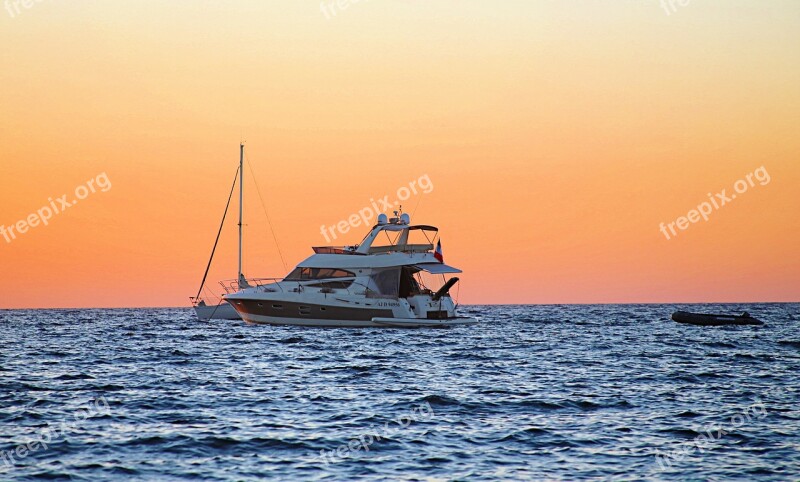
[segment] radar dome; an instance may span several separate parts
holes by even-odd
[[[380,225],[383,225],[388,223],[388,219],[387,215],[382,213],[382,214],[379,215],[377,219],[377,223]]]
[[[406,213],[405,213],[401,215],[400,220],[401,224],[410,224],[410,215]]]

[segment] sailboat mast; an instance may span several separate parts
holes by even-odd
[[[242,249],[243,227],[243,172],[244,174],[243,165],[243,156],[244,146],[242,142],[240,145],[239,188],[239,211],[238,234],[238,283],[240,288],[244,288],[243,284],[242,261]]]

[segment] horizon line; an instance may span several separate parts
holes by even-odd
[[[458,306],[550,306],[569,305],[584,306],[607,305],[666,305],[670,304],[683,305],[724,304],[800,304],[800,300],[796,301],[719,301],[687,302],[674,301],[664,302],[596,302],[598,303],[584,302],[522,303],[486,303],[464,304]],[[108,307],[98,306],[96,307],[28,307],[8,308],[0,307],[0,311],[20,311],[24,310],[28,311],[43,310],[122,310],[145,309],[192,309],[192,306],[124,306]]]

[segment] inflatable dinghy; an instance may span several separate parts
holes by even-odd
[[[699,314],[682,311],[678,311],[672,314],[672,320],[681,323],[703,326],[745,325],[763,325],[763,322],[750,316],[746,311],[740,315],[704,314]]]

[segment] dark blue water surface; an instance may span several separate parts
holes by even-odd
[[[463,310],[482,318],[481,325],[447,330],[325,329],[255,326],[229,321],[197,322],[188,309],[151,309],[0,311],[0,480],[469,480],[800,480],[800,304],[750,304],[746,305],[638,305],[474,306]],[[676,324],[668,316],[677,309],[733,312],[745,310],[767,322],[765,326],[699,327]]]

